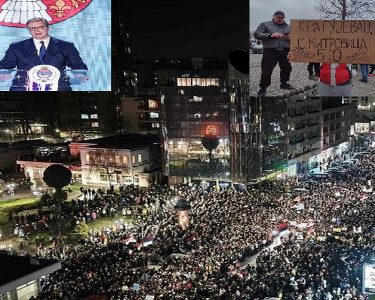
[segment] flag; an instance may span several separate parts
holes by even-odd
[[[287,230],[288,229],[288,225],[285,221],[284,223],[279,224],[274,231],[271,232],[272,236],[277,236],[281,234],[282,232]]]
[[[137,241],[134,237],[134,234],[132,234],[130,235],[124,239],[124,243],[127,245],[130,243],[135,243]]]
[[[283,231],[288,229],[288,225],[285,221],[284,223],[279,224],[276,229],[279,233]]]
[[[142,240],[135,244],[135,247],[139,250],[143,247],[147,247],[147,246],[152,244],[154,239],[155,239],[155,236],[153,235],[149,235],[147,236]]]

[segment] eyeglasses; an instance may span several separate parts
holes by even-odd
[[[38,27],[29,27],[28,29],[29,31],[44,30],[46,29],[46,26],[40,26]]]

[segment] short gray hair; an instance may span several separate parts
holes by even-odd
[[[44,23],[44,26],[49,27],[49,24],[47,20],[43,18],[36,17],[34,18],[29,19],[26,23],[26,28],[28,28],[29,23],[33,22],[37,22],[40,21]]]

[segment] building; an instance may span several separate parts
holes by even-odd
[[[335,161],[338,157],[346,154],[350,150],[351,138],[350,140],[351,132],[351,127],[354,121],[356,111],[356,107],[354,103],[343,103],[342,98],[323,98],[322,107],[322,126],[321,130],[322,144],[321,152],[318,156],[317,160],[322,167],[326,168],[329,163]]]
[[[126,132],[130,133],[149,134],[153,134],[160,135],[160,101],[156,97],[146,96],[141,96],[137,97],[122,97],[121,100],[122,111],[123,121],[123,127]]]
[[[123,0],[113,0],[112,2],[114,14],[112,14],[112,56],[113,60],[112,69],[112,83],[114,94],[121,96],[125,95],[128,96],[134,96],[136,93],[136,75],[133,69],[134,57],[131,46],[131,38],[130,33],[127,27],[126,4]]]
[[[231,178],[233,183],[246,183],[255,178],[259,177],[261,173],[260,136],[260,120],[259,116],[260,108],[260,99],[254,98],[250,98],[249,93],[249,54],[247,50],[237,49],[230,52],[228,56],[229,95],[230,99],[229,105],[230,111],[230,134]]]
[[[36,297],[41,289],[40,280],[42,277],[61,269],[61,262],[54,260],[50,260],[34,257],[9,255],[3,252],[0,255],[0,262],[3,272],[0,273],[0,300],[6,300],[29,299],[33,296]]]
[[[107,140],[94,145],[86,145],[81,142],[80,157],[82,168],[82,184],[95,185],[108,185],[109,183],[115,186],[132,184],[147,188],[150,184],[154,184],[161,181],[160,172],[160,146],[158,140],[148,136],[147,139],[155,140],[152,144],[138,140],[138,142],[128,138],[123,140],[113,141]]]
[[[302,173],[317,166],[317,156],[321,150],[321,131],[322,109],[322,97],[292,97],[288,99],[288,167],[287,174],[292,175]]]
[[[353,132],[357,134],[361,134],[367,138],[371,145],[375,145],[375,97],[362,97],[357,103],[357,113],[354,122],[355,127]]]
[[[260,107],[261,107],[260,114],[261,117],[260,122],[261,150],[261,176],[267,176],[276,172],[277,173],[283,172],[287,165],[288,138],[287,115],[287,107],[289,99],[281,97],[267,97],[261,100]]]
[[[158,97],[161,101],[162,158],[163,162],[163,174],[168,176],[170,184],[200,180],[230,181],[229,111],[229,99],[227,62],[214,59],[198,58],[182,62],[169,69],[160,69],[157,73],[157,85]]]
[[[9,170],[12,174],[16,169],[16,161],[19,157],[27,155],[32,155],[35,147],[39,147],[44,146],[48,143],[43,140],[29,140],[25,141],[20,141],[12,143],[0,143],[0,171]]]
[[[134,184],[142,187],[146,187],[150,184],[156,183],[161,181],[161,165],[159,137],[152,135],[143,135],[127,134],[107,137],[79,142],[72,142],[68,144],[69,155],[42,155],[24,156],[17,160],[21,172],[34,183],[34,188],[40,187],[45,185],[42,179],[43,175],[45,169],[52,164],[58,163],[63,165],[72,171],[72,182],[82,184],[96,186],[108,186],[109,183],[116,186]]]
[[[344,156],[350,150],[353,119],[355,111],[355,104],[344,103],[342,98],[302,97],[297,95],[286,98],[270,97],[264,98],[261,104],[261,127],[260,131],[261,137],[261,148],[262,176],[284,175],[293,176],[307,172],[315,172],[325,170],[331,162]]]
[[[60,137],[66,140],[80,140],[96,138],[111,135],[122,132],[122,116],[120,104],[117,99],[119,98],[109,93],[102,92],[90,93],[79,93],[75,92],[68,95],[64,94],[60,94],[57,98],[58,115],[57,120],[57,127]]]

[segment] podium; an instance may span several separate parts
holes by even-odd
[[[0,91],[87,91],[87,82],[89,79],[87,70],[75,70],[69,69],[63,70],[59,70],[55,67],[50,65],[38,65],[28,70],[14,69],[8,70],[4,69],[0,69]]]

